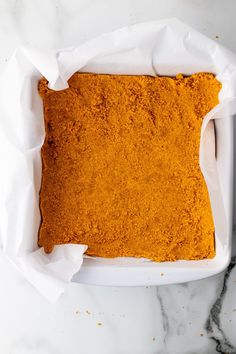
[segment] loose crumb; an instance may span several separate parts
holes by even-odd
[[[103,323],[99,322],[98,321],[97,326],[102,326],[102,324]]]

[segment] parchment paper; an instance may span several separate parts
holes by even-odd
[[[47,255],[37,246],[38,230],[40,223],[39,195],[41,176],[41,161],[40,150],[44,140],[44,123],[42,102],[38,94],[38,80],[43,76],[48,79],[50,88],[59,90],[67,87],[67,81],[75,71],[102,73],[123,74],[166,75],[171,76],[180,73],[187,75],[198,72],[214,72],[223,85],[220,95],[221,103],[208,114],[204,121],[202,129],[200,153],[200,165],[208,186],[214,217],[216,232],[222,244],[227,242],[228,235],[224,204],[221,193],[215,156],[215,139],[212,119],[223,118],[236,112],[236,59],[235,55],[191,28],[174,19],[155,22],[145,23],[123,28],[112,33],[105,34],[87,42],[76,48],[67,48],[55,53],[41,53],[31,48],[19,48],[12,57],[0,79],[0,246],[7,257],[48,300],[54,303],[74,274],[80,269],[86,249],[86,245],[64,245],[55,247],[52,253]]]

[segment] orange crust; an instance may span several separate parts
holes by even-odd
[[[179,75],[175,78],[162,77],[81,74],[77,73],[69,81],[69,88],[61,91],[50,90],[44,78],[39,83],[39,92],[43,100],[46,131],[46,137],[42,149],[43,171],[40,201],[42,220],[38,242],[47,252],[51,251],[54,245],[70,243],[88,244],[88,255],[107,257],[127,256],[144,257],[157,261],[190,260],[214,257],[214,228],[208,193],[203,177],[199,168],[199,153],[200,131],[203,118],[218,102],[218,95],[221,85],[212,74],[201,73],[186,77]]]

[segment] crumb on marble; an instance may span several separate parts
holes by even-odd
[[[101,322],[97,322],[97,326],[102,326],[102,323]]]

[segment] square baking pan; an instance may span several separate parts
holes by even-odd
[[[229,263],[231,255],[233,182],[233,116],[236,112],[236,55],[177,20],[169,19],[130,26],[97,37],[77,47],[63,49],[53,53],[42,53],[33,49],[21,48],[11,58],[0,80],[0,141],[1,145],[0,154],[1,169],[0,180],[0,213],[1,217],[0,230],[0,248],[7,257],[42,294],[54,302],[71,278],[75,282],[102,285],[132,286],[177,283],[208,277],[224,270]],[[227,107],[220,118],[214,115],[216,155],[211,154],[217,169],[217,187],[213,192],[219,201],[213,205],[222,205],[214,216],[216,229],[215,240],[216,257],[208,260],[164,262],[160,263],[138,258],[117,258],[113,259],[83,256],[85,245],[57,245],[51,254],[45,254],[43,249],[38,247],[38,232],[41,221],[39,205],[39,196],[42,172],[41,157],[41,148],[45,137],[43,107],[38,91],[38,82],[43,76],[47,79],[51,89],[60,90],[68,87],[67,81],[76,72],[86,72],[106,74],[147,75],[174,76],[180,73],[190,75],[199,72],[212,72],[223,85],[219,95],[220,107]],[[234,100],[230,110],[229,100]],[[221,228],[217,227],[223,219]]]

